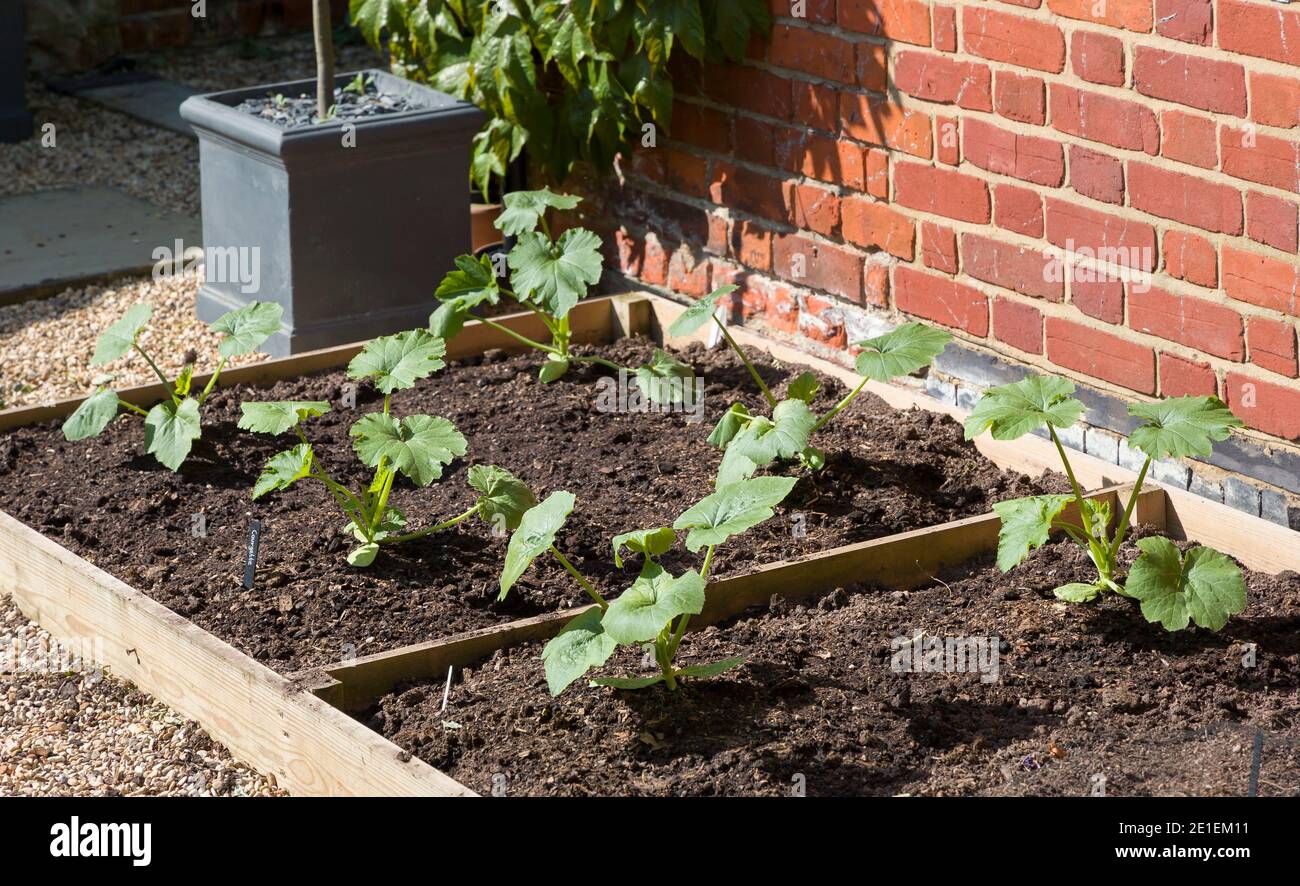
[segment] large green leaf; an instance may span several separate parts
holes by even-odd
[[[98,435],[112,420],[118,412],[119,399],[115,390],[101,388],[84,400],[62,425],[62,430],[66,440],[77,441]]]
[[[190,453],[193,442],[201,437],[200,412],[198,402],[193,399],[185,399],[178,404],[170,400],[159,403],[150,410],[144,421],[144,435],[146,452],[153,454],[158,461],[173,471],[177,471]]]
[[[887,334],[857,342],[856,346],[864,349],[856,358],[855,365],[858,373],[881,382],[910,374],[930,364],[953,338],[949,333],[915,322],[901,325]]]
[[[445,342],[428,331],[420,329],[407,331],[370,340],[348,365],[348,377],[356,379],[372,378],[380,392],[387,394],[398,389],[410,388],[419,380],[444,367]]]
[[[600,686],[623,690],[640,690],[666,681],[663,672],[652,676],[631,678],[625,677],[600,677],[592,679],[591,684],[595,686]]]
[[[136,304],[129,308],[121,318],[115,322],[99,336],[90,364],[99,365],[111,362],[121,357],[131,350],[139,333],[151,318],[152,308],[147,304]]]
[[[565,491],[557,491],[550,494],[544,501],[528,510],[523,516],[518,527],[511,536],[500,580],[499,599],[504,599],[513,585],[523,574],[537,557],[548,551],[554,543],[556,533],[562,528],[575,503],[575,496]]]
[[[370,467],[377,467],[382,460],[422,487],[441,477],[443,466],[467,452],[467,442],[451,422],[445,418],[422,415],[413,415],[398,419],[386,413],[370,413],[355,422],[350,429],[354,449],[363,462]]]
[[[638,387],[651,402],[665,404],[685,402],[689,405],[696,403],[695,376],[693,367],[676,359],[662,349],[656,348],[650,363],[635,370],[634,379]]]
[[[527,485],[502,468],[492,465],[475,465],[468,471],[468,484],[481,494],[478,499],[479,514],[484,521],[510,531],[517,529],[524,514],[538,503]]]
[[[664,554],[673,547],[677,539],[676,533],[669,527],[660,527],[654,529],[633,531],[615,536],[612,541],[615,564],[619,569],[623,568],[622,550],[625,548],[630,551],[643,554],[650,558]]]
[[[620,645],[652,640],[677,616],[685,614],[697,614],[701,612],[705,601],[705,581],[696,571],[689,571],[678,577],[673,576],[653,560],[646,560],[640,574],[633,584],[615,600],[611,601],[602,621],[605,631]]]
[[[810,371],[804,371],[788,385],[786,397],[790,399],[798,399],[810,404],[815,398],[821,387],[821,383],[815,373]]]
[[[268,460],[255,484],[252,497],[255,500],[272,491],[284,490],[299,480],[309,476],[312,464],[312,449],[307,443],[301,443],[291,449],[276,454]]]
[[[283,308],[277,303],[252,301],[242,307],[224,314],[211,324],[210,331],[224,336],[218,346],[219,353],[224,359],[253,352],[271,336],[280,330]]]
[[[328,401],[248,401],[241,403],[242,415],[238,423],[239,428],[257,433],[263,433],[276,435],[284,433],[295,427],[298,423],[312,417],[318,417],[330,411],[331,407]]]
[[[704,678],[716,676],[728,670],[746,663],[745,657],[732,657],[708,664],[688,666],[676,669],[676,675],[689,677]]]
[[[1053,594],[1059,599],[1069,602],[1078,603],[1084,603],[1089,602],[1100,594],[1104,590],[1099,584],[1075,583],[1069,583],[1053,589]]]
[[[541,233],[524,233],[506,259],[512,272],[511,279],[516,296],[533,302],[551,316],[564,317],[587,292],[587,287],[600,281],[602,266],[599,237],[583,228],[573,228],[566,231],[554,245]]]
[[[1168,631],[1183,630],[1191,622],[1215,632],[1226,624],[1230,616],[1244,611],[1246,604],[1246,587],[1239,567],[1224,554],[1203,546],[1194,547],[1183,556],[1173,543],[1164,537],[1155,536],[1138,540],[1137,544],[1142,552],[1131,570],[1125,585],[1127,593],[1141,602],[1142,612],[1149,622],[1159,623]]]
[[[617,644],[605,631],[601,622],[602,611],[598,607],[592,606],[566,624],[560,632],[545,645],[541,655],[549,691],[552,696],[557,696],[566,688],[590,669],[604,664],[615,651]]]
[[[994,503],[994,510],[1001,520],[997,557],[998,567],[1005,572],[1016,566],[1026,558],[1031,550],[1040,547],[1048,541],[1053,521],[1069,503],[1072,497],[1065,495],[1044,495]]]
[[[519,191],[508,193],[503,197],[504,209],[493,225],[508,236],[516,236],[535,231],[540,220],[549,209],[568,210],[574,208],[581,202],[581,198],[575,195],[556,194],[544,188],[539,190],[529,191]]]
[[[965,439],[973,439],[986,430],[991,430],[994,438],[1000,440],[1016,439],[1033,430],[1046,425],[1063,428],[1071,426],[1077,422],[1085,407],[1081,402],[1071,397],[1076,387],[1071,381],[1057,377],[1030,375],[1021,381],[987,390],[965,422]]]
[[[748,423],[753,417],[743,403],[735,403],[723,415],[707,439],[708,443],[719,448],[724,448]]]
[[[435,292],[435,296],[442,302],[457,300],[466,308],[472,308],[484,302],[495,304],[499,303],[500,291],[491,256],[484,255],[477,259],[470,255],[462,255],[455,258],[456,269],[445,276]]]
[[[430,315],[428,326],[431,333],[445,341],[449,341],[461,331],[470,315],[470,309],[462,299],[456,298],[441,303]]]
[[[724,452],[714,483],[716,489],[721,489],[726,486],[752,477],[758,469],[759,465],[743,454],[740,449],[728,447]]]
[[[800,399],[790,399],[779,402],[774,409],[772,420],[760,416],[754,417],[729,443],[728,450],[732,450],[759,465],[766,465],[779,458],[795,459],[807,446],[817,419],[805,401]]]
[[[1182,396],[1151,403],[1134,403],[1129,406],[1129,413],[1146,421],[1129,436],[1128,444],[1154,459],[1191,456],[1207,457],[1211,454],[1213,442],[1221,441],[1229,437],[1229,428],[1242,426],[1243,422],[1231,413],[1227,405],[1214,396]]]
[[[714,315],[718,308],[718,301],[736,290],[738,286],[731,284],[727,284],[717,289],[690,305],[669,327],[669,335],[674,337],[691,335],[707,323]]]
[[[677,518],[673,525],[674,530],[690,530],[685,543],[688,550],[695,552],[706,546],[718,544],[757,525],[774,516],[774,508],[786,497],[797,482],[796,478],[776,477],[760,477],[743,480],[723,486],[694,505]]]

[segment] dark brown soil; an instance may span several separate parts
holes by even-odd
[[[240,402],[246,399],[326,399],[338,406],[347,378],[341,370],[257,389],[242,386],[215,393],[205,409],[203,438],[178,475],[145,456],[140,421],[121,415],[98,439],[66,443],[55,422],[0,435],[0,507],[274,668],[289,669],[318,665],[573,605],[583,594],[549,558],[539,562],[503,604],[495,603],[504,543],[478,521],[383,552],[371,569],[355,570],[343,558],[353,540],[338,533],[344,520],[322,486],[311,481],[253,503],[249,491],[267,458],[295,442],[237,430]],[[416,528],[463,512],[473,502],[465,473],[473,463],[496,463],[525,480],[540,497],[562,488],[577,494],[579,502],[558,544],[593,581],[616,593],[629,579],[613,568],[609,543],[616,532],[670,524],[680,512],[709,492],[721,454],[704,442],[717,419],[735,400],[762,405],[735,355],[696,348],[687,357],[706,378],[706,420],[691,424],[682,415],[601,413],[596,407],[596,369],[583,369],[545,387],[536,381],[537,356],[493,354],[450,367],[393,400],[397,414],[423,412],[450,417],[469,441],[469,455],[451,464],[441,481],[422,491],[401,480],[391,499]],[[1036,481],[1002,472],[964,441],[957,422],[922,411],[898,412],[865,394],[815,438],[831,457],[820,476],[804,476],[776,517],[718,553],[714,574],[734,574],[768,562],[989,511],[993,501],[1065,487],[1058,476]],[[352,451],[347,430],[359,415],[378,408],[380,395],[362,385],[356,410],[341,410],[311,422],[308,429],[318,454],[338,480],[359,489],[370,477]],[[260,569],[254,590],[242,589],[242,558],[251,518],[263,521]],[[598,351],[625,365],[638,365],[650,357],[651,343],[633,339]],[[763,362],[763,373],[775,387],[799,371]],[[829,379],[816,408],[828,410],[845,389]],[[198,514],[206,519],[206,538],[192,533]]]
[[[1300,795],[1300,574],[1248,575],[1249,607],[1216,635],[1198,630],[1172,634],[1145,622],[1136,603],[1112,594],[1096,606],[1056,602],[1050,590],[1066,581],[1091,580],[1090,564],[1079,547],[1054,543],[1005,576],[986,557],[942,576],[943,581],[909,593],[858,587],[799,602],[775,598],[768,608],[686,637],[680,662],[700,664],[736,655],[749,658],[741,668],[669,692],[661,686],[635,692],[590,687],[579,680],[557,699],[548,696],[536,643],[515,647],[461,674],[441,715],[442,685],[410,685],[382,698],[369,718],[373,728],[479,792],[515,795],[790,795],[800,785],[813,795],[1247,795],[1257,735],[1264,738],[1258,769],[1259,795]],[[981,673],[899,672],[894,663],[894,638],[911,638],[923,631],[931,637],[1000,637],[996,679],[983,681]],[[623,649],[601,673],[648,673],[634,650]],[[1254,666],[1243,665],[1253,648]]]

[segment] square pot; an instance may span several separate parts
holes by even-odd
[[[264,347],[277,357],[425,326],[440,275],[471,247],[468,172],[471,140],[485,118],[473,105],[382,71],[359,72],[373,77],[379,92],[409,98],[417,108],[359,119],[330,121],[289,129],[235,109],[242,100],[274,94],[315,94],[315,80],[304,80],[190,97],[181,106],[181,114],[194,129],[200,141],[201,194],[206,280],[198,293],[198,317],[208,322],[253,300],[278,302],[284,309],[282,329]],[[335,87],[345,86],[358,75],[356,71],[336,76]]]
[[[0,143],[11,143],[25,140],[31,136],[33,131],[33,120],[25,105],[25,42],[24,9],[22,2],[0,2]]]

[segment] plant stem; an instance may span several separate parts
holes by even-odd
[[[384,470],[384,474],[379,495],[372,514],[370,523],[372,531],[377,530],[382,522],[383,518],[396,474],[381,467],[380,470]]]
[[[199,396],[198,401],[201,406],[215,386],[222,371],[227,362],[228,358],[224,357],[218,362],[220,363],[210,378],[204,389]]]
[[[553,543],[549,549],[563,567],[568,571],[594,601],[600,606],[603,612],[608,608],[608,604],[595,588],[582,576],[560,550]]]
[[[332,23],[329,0],[313,0],[313,24],[315,51],[317,66],[317,113],[320,120],[326,118],[333,103],[334,59],[332,39]]]
[[[402,543],[435,533],[451,527],[475,515],[478,511],[479,507],[477,503],[464,513],[442,523],[399,536],[390,536],[379,540],[378,544],[385,545]]]
[[[561,351],[552,346],[546,345],[528,338],[488,318],[482,318],[482,322],[510,336],[528,347],[558,356],[562,356]]]
[[[615,371],[625,371],[632,372],[626,367],[624,367],[603,358],[592,356],[570,356],[568,359],[572,362],[586,362],[598,364]]]
[[[1094,533],[1089,521],[1086,520],[1086,513],[1083,493],[1065,453],[1064,448],[1053,426],[1049,424],[1048,428],[1050,436],[1057,449],[1066,471],[1079,507],[1081,520],[1085,522],[1089,537],[1094,537]]]
[[[175,390],[175,386],[163,373],[151,357],[137,344],[133,343],[133,347],[145,360],[154,372],[168,392],[174,402],[179,403]]]
[[[729,333],[725,325],[714,314],[712,318],[719,328],[728,344],[738,355],[761,390],[770,407],[775,408],[777,401],[757,371],[738,344]]]
[[[828,412],[817,421],[810,432],[810,436],[826,424],[838,413],[856,398],[864,388],[870,378],[865,376],[855,389],[840,401]]]
[[[690,619],[690,614],[683,614],[679,619],[677,627],[670,641],[667,651],[667,658],[670,664],[675,656],[678,647],[687,629]],[[707,581],[708,574],[717,545],[709,545],[701,569],[701,577]]]
[[[1109,561],[1114,563],[1128,528],[1129,522],[1142,488],[1146,475],[1153,460],[1149,456],[1145,461],[1140,471],[1133,490],[1117,528],[1113,541],[1108,549]]]
[[[146,417],[148,416],[148,412],[140,407],[125,400],[120,397],[118,397],[118,405]]]

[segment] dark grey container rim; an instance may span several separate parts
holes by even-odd
[[[336,144],[343,123],[354,124],[358,133],[374,137],[396,137],[399,129],[404,141],[417,137],[421,131],[446,135],[479,129],[487,116],[473,105],[423,85],[396,76],[380,69],[364,69],[335,75],[335,87],[346,85],[359,74],[371,75],[385,92],[426,100],[426,106],[404,111],[345,121],[334,120],[288,129],[238,110],[234,107],[246,99],[277,92],[315,92],[315,78],[267,84],[192,96],[180,105],[180,115],[200,134],[225,139],[272,156],[283,157],[293,153],[308,152],[327,145],[332,149]]]

